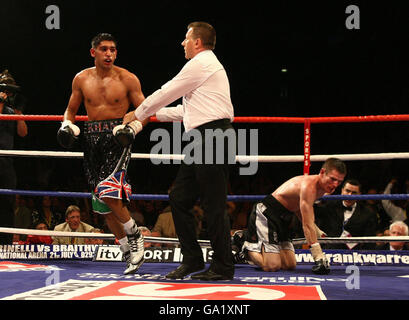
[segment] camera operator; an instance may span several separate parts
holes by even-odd
[[[9,72],[6,70],[0,73],[0,114],[21,114],[25,103],[25,98],[20,94],[20,89]],[[0,120],[0,150],[10,150],[14,149],[14,136],[16,132],[21,137],[25,137],[29,131],[26,124],[23,120],[15,121],[8,121]],[[0,189],[16,189],[17,184],[17,180],[12,157],[0,156]],[[0,227],[14,227],[14,214],[13,209],[15,196],[0,195]],[[12,234],[8,234],[0,233],[0,244],[12,244]]]

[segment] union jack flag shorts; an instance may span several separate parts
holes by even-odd
[[[112,175],[107,178],[99,183],[95,189],[95,195],[101,200],[106,197],[109,198],[120,199],[126,202],[130,202],[130,197],[132,193],[131,186],[127,183],[125,178],[126,176],[126,170],[121,170],[117,172],[112,176]]]

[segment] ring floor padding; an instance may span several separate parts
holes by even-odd
[[[0,299],[71,300],[82,300],[103,299],[126,300],[132,299],[139,300],[175,299],[186,300],[234,300],[238,299],[263,300],[409,300],[409,268],[405,266],[332,266],[330,275],[314,275],[311,271],[311,265],[298,265],[296,269],[291,271],[266,272],[249,265],[237,265],[233,281],[218,281],[212,282],[194,281],[189,278],[182,280],[166,280],[165,275],[180,264],[174,263],[144,263],[138,273],[133,275],[123,275],[124,263],[118,262],[94,262],[87,260],[38,260],[34,261],[20,260],[0,260]]]

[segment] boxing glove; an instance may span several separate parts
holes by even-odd
[[[330,273],[330,268],[329,263],[325,257],[323,258],[325,259],[320,259],[314,262],[315,264],[312,268],[312,272],[315,274],[322,275],[326,275]]]
[[[313,257],[314,263],[315,264],[312,268],[312,272],[315,274],[324,275],[329,274],[330,270],[330,266],[328,261],[325,255],[322,251],[320,244],[317,242],[312,244],[311,243],[310,249]]]
[[[60,145],[65,148],[68,149],[72,148],[80,133],[80,131],[79,127],[75,125],[69,120],[65,120],[62,124],[57,133],[57,139]]]
[[[141,122],[137,120],[136,120],[124,125],[118,125],[113,128],[113,134],[119,144],[124,147],[127,147],[132,144],[135,138],[136,134],[137,134],[142,130],[143,126]]]

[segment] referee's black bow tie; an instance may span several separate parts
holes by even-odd
[[[348,211],[352,211],[353,209],[353,207],[348,207],[343,205],[343,209]]]

